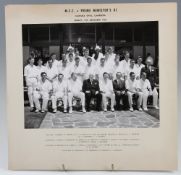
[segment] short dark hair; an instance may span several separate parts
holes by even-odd
[[[114,59],[115,60],[120,59],[120,55],[118,54],[117,53]],[[118,58],[118,56],[119,56],[119,57]]]
[[[90,50],[88,49],[87,47],[84,51],[85,52]]]
[[[45,72],[41,72],[41,76],[43,76],[43,74],[47,74],[46,75],[48,74]]]
[[[69,53],[69,56],[73,56],[73,54],[71,53]]]
[[[125,51],[124,52],[124,56],[129,53],[129,54],[131,53],[127,50]]]
[[[53,57],[48,57],[48,61],[51,61],[49,60],[53,61],[52,58]]]
[[[104,71],[103,76],[106,74],[107,74],[109,73],[105,72]]]
[[[43,60],[40,56],[37,61],[41,61],[39,60],[43,61]]]
[[[142,71],[141,73],[141,77],[143,74],[146,74],[147,77],[147,73],[144,71]]]
[[[92,60],[92,58],[91,57],[87,57],[87,61],[88,59]]]
[[[51,53],[50,56],[51,58],[53,55],[57,55],[55,53]]]
[[[75,61],[76,60],[80,59],[79,60],[81,59],[79,57],[75,57]]]
[[[29,57],[27,61],[29,62],[27,63],[29,63],[31,59],[35,59],[33,57]]]
[[[68,59],[64,58],[62,60],[63,63],[67,62],[67,60]]]
[[[61,76],[65,76],[61,73],[59,73],[58,76],[63,75]]]
[[[133,72],[129,72],[131,73],[129,75],[131,76],[136,73]]]
[[[32,57],[35,57],[35,53],[30,53],[31,58]]]

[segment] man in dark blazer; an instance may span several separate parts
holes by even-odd
[[[92,74],[90,74],[88,79],[84,80],[83,83],[82,91],[85,93],[86,109],[88,111],[90,111],[90,102],[92,98],[95,98],[97,102],[96,109],[98,111],[102,110],[101,109],[102,94],[100,93],[100,89],[98,80],[94,79],[94,75]]]
[[[158,87],[159,80],[158,79],[159,75],[158,77],[158,70],[154,67],[152,66],[153,62],[153,58],[152,57],[148,57],[146,60],[146,66],[141,69],[141,73],[140,73],[141,75],[143,71],[144,72],[147,74],[147,78],[150,82],[152,89],[152,90],[156,87]]]
[[[116,74],[116,78],[113,82],[113,88],[115,93],[116,107],[117,110],[120,110],[121,106],[120,104],[120,100],[122,99],[123,105],[123,109],[127,109],[128,107],[128,98],[125,85],[125,80],[121,78],[122,76],[121,72],[117,72]]]

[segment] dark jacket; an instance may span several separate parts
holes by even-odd
[[[120,80],[120,84],[119,85],[117,80],[114,80],[113,82],[113,86],[114,92],[119,91],[125,91],[126,90],[125,85],[125,81],[124,80]]]
[[[92,94],[95,94],[96,91],[100,91],[99,83],[97,79],[96,81],[95,78],[92,82],[92,85],[90,79],[86,79],[88,80],[84,80],[83,83],[82,91],[85,93],[87,91],[91,91]]]

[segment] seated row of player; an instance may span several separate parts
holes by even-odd
[[[110,80],[108,72],[104,72],[102,81],[95,80],[93,74],[90,74],[88,79],[84,80],[83,83],[78,79],[76,74],[72,73],[69,81],[64,80],[64,75],[60,73],[58,76],[58,81],[55,81],[51,84],[47,78],[47,74],[43,71],[41,74],[41,80],[33,90],[33,99],[36,108],[35,112],[39,112],[39,111],[43,112],[47,111],[48,100],[52,100],[52,104],[53,112],[56,113],[57,111],[57,101],[60,97],[63,101],[64,110],[65,114],[69,105],[69,113],[72,113],[72,101],[74,96],[81,99],[82,108],[82,112],[90,111],[90,102],[92,98],[96,98],[96,110],[98,111],[102,110],[102,102],[103,104],[103,109],[106,113],[107,109],[107,99],[110,98],[111,100],[111,111],[114,112],[114,105],[116,101],[116,109],[120,111],[120,101],[122,98],[123,106],[125,109],[129,103],[129,110],[133,112],[133,96],[137,101],[137,109],[140,111],[144,110],[147,111],[147,102],[148,96],[153,95],[153,106],[158,110],[157,102],[158,104],[158,93],[152,89],[149,81],[146,77],[146,72],[142,72],[141,79],[137,80],[135,78],[135,73],[130,71],[130,77],[126,81],[122,78],[122,74],[119,72],[116,73],[116,78],[114,81]],[[42,98],[43,102],[41,107],[39,99]]]

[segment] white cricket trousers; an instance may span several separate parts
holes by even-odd
[[[153,96],[153,107],[157,107],[158,105],[158,93],[155,87],[150,95],[149,91],[147,91],[143,92],[143,108],[147,108],[147,104],[148,96],[151,95]]]
[[[107,109],[107,98],[110,98],[111,100],[111,109],[114,109],[115,95],[114,93],[110,93],[106,92],[107,93],[103,93],[102,96],[103,103],[104,109]]]
[[[30,107],[34,108],[32,107],[34,107],[33,98],[33,90],[37,83],[37,79],[35,78],[27,78],[27,80],[26,84],[28,88],[28,97],[30,105]]]
[[[54,94],[51,99],[52,99],[52,107],[53,109],[57,109],[57,99],[61,98],[63,100],[64,108],[65,109],[67,109],[67,101],[68,99],[66,94],[65,96],[65,94],[61,92],[57,92],[56,94],[55,92],[55,96]]]
[[[47,109],[48,102],[49,98],[49,94],[46,92],[41,92],[35,91],[33,95],[34,99],[34,101],[36,109],[41,110],[40,103],[39,99],[42,99],[43,100],[42,105],[42,110],[46,111]]]
[[[139,92],[135,93],[136,94],[138,95],[137,107],[139,108],[141,106],[143,98],[143,93],[142,92]],[[133,100],[133,98],[132,98],[134,94],[134,93],[130,92],[128,91],[127,93],[128,95],[129,107],[132,108]]]
[[[73,97],[77,97],[81,99],[82,107],[85,107],[85,94],[82,92],[70,92],[69,94],[68,92],[68,97],[69,107],[72,107],[72,101]]]

